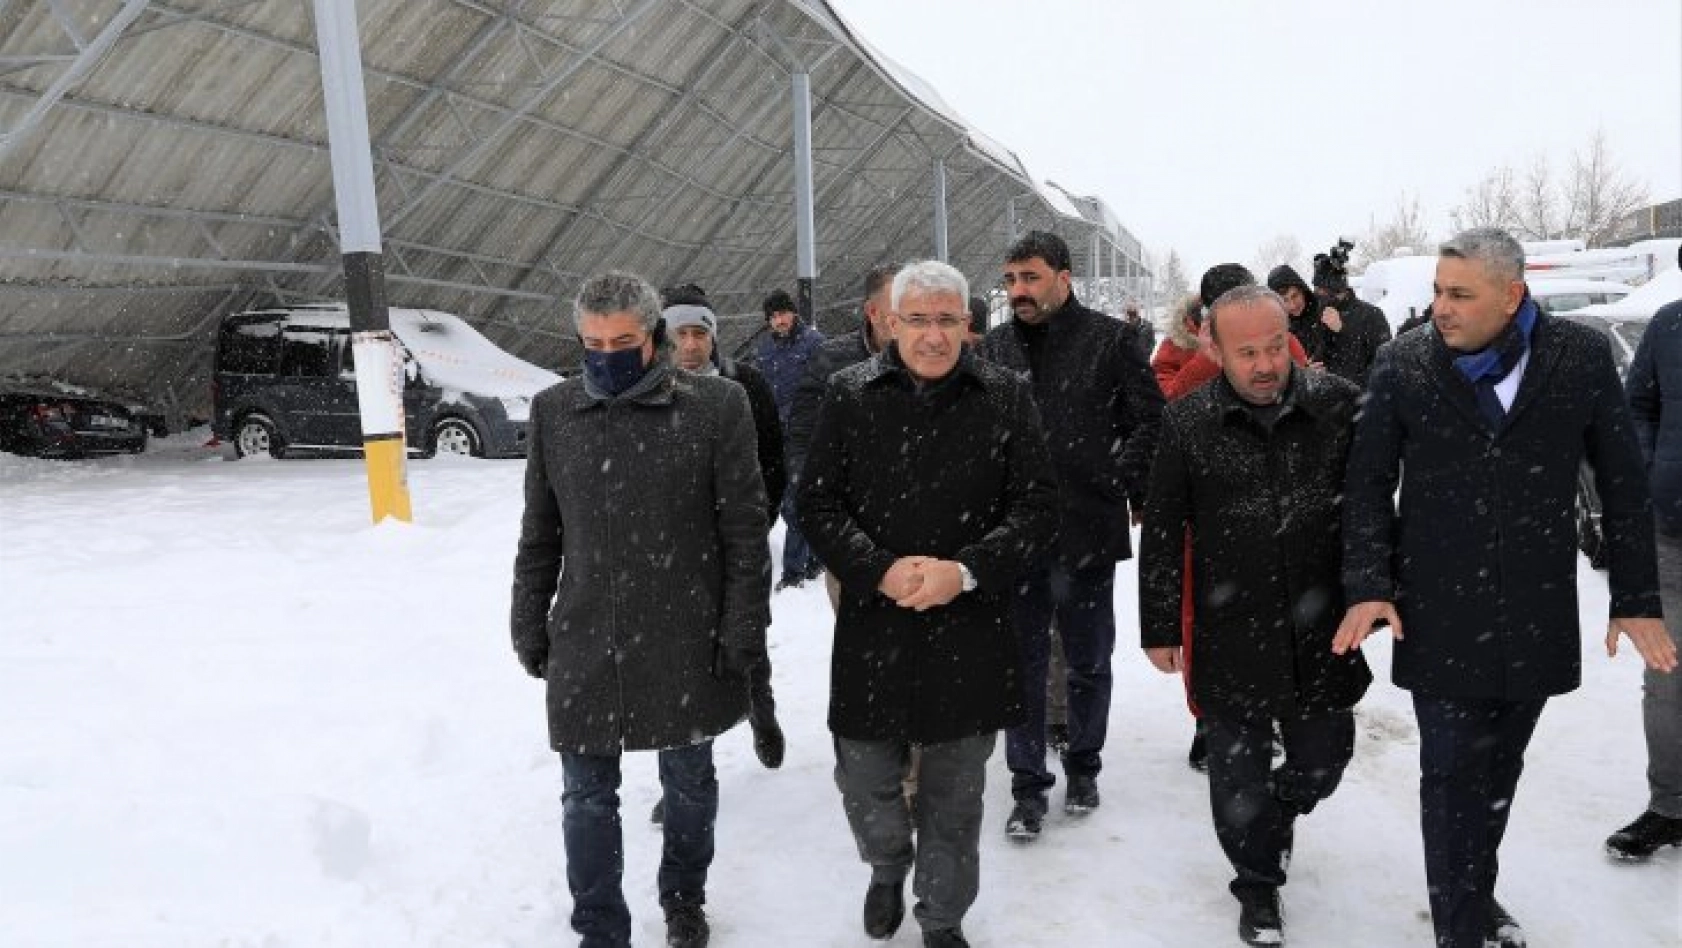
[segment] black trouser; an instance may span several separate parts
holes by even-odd
[[[1296,817],[1307,813],[1335,790],[1354,751],[1353,711],[1346,710],[1278,721],[1286,755],[1282,767],[1272,770],[1273,718],[1238,718],[1205,712],[1211,806],[1217,837],[1237,874],[1229,888],[1242,899],[1247,893],[1274,889],[1284,884]]]
[[[1438,948],[1481,948],[1486,933],[1498,870],[1498,849],[1505,831],[1526,749],[1546,699],[1517,702],[1499,700],[1435,698],[1415,693],[1414,702],[1421,740],[1421,814],[1430,905]]]
[[[1060,565],[1019,577],[1011,615],[1021,644],[1025,722],[1006,731],[1007,761],[1012,773],[1013,795],[1019,800],[1040,800],[1056,782],[1046,765],[1047,676],[1052,640],[1050,630],[1054,620],[1066,661],[1068,746],[1063,763],[1067,775],[1096,776],[1101,768],[1101,753],[1106,742],[1112,687],[1111,659],[1116,637],[1113,595],[1115,570],[1114,562],[1073,571]]]

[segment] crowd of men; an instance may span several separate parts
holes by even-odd
[[[1372,681],[1360,644],[1377,629],[1394,635],[1393,681],[1412,694],[1421,740],[1421,821],[1430,910],[1438,948],[1523,946],[1523,930],[1495,897],[1498,851],[1532,732],[1548,698],[1576,689],[1581,679],[1573,512],[1580,466],[1593,470],[1609,553],[1609,654],[1627,637],[1645,661],[1650,808],[1606,843],[1613,855],[1637,861],[1682,840],[1682,679],[1673,673],[1682,618],[1682,301],[1654,319],[1624,385],[1604,336],[1539,311],[1525,289],[1523,247],[1501,230],[1473,229],[1441,246],[1431,322],[1393,339],[1381,313],[1352,297],[1338,248],[1316,260],[1313,285],[1282,265],[1262,284],[1236,263],[1211,269],[1196,299],[1173,308],[1156,351],[1137,313],[1111,318],[1075,297],[1068,246],[1054,234],[1032,231],[1008,249],[1000,275],[1011,318],[990,329],[963,273],[934,260],[871,270],[858,330],[827,339],[800,320],[787,294],[770,296],[753,369],[718,352],[717,315],[700,287],[655,288],[619,271],[586,279],[571,314],[585,349],[583,373],[536,398],[512,596],[513,647],[527,672],[546,681],[550,742],[562,759],[564,835],[573,924],[584,948],[630,945],[617,791],[623,751],[658,752],[663,846],[657,884],[671,948],[703,948],[711,937],[704,907],[719,794],[710,741],[746,717],[765,767],[783,761],[765,641],[772,585],[769,527],[786,520],[780,589],[824,578],[835,615],[828,712],[841,804],[864,864],[862,927],[870,938],[890,939],[903,923],[908,878],[925,947],[967,947],[962,921],[978,895],[985,770],[1002,730],[1014,802],[1002,830],[1023,846],[1041,837],[1057,777],[1048,762],[1048,695],[1067,694],[1062,809],[1075,818],[1098,809],[1116,640],[1115,573],[1139,528],[1139,643],[1155,668],[1182,676],[1197,725],[1190,763],[1207,771],[1214,834],[1232,866],[1238,937],[1251,946],[1284,944],[1282,901],[1297,822],[1335,791],[1355,751],[1354,709]]]

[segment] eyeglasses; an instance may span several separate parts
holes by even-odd
[[[911,329],[918,331],[924,331],[931,328],[938,328],[943,331],[949,332],[967,326],[970,318],[966,315],[943,314],[936,316],[931,316],[923,314],[914,314],[906,315],[902,314],[897,317],[901,323]]]

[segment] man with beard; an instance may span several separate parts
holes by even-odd
[[[1139,587],[1142,643],[1153,665],[1167,674],[1185,672],[1182,625],[1189,544],[1197,658],[1188,671],[1207,736],[1210,801],[1217,837],[1237,875],[1229,887],[1240,903],[1239,936],[1249,945],[1284,944],[1278,890],[1284,886],[1296,821],[1334,791],[1354,751],[1354,706],[1372,679],[1360,654],[1333,655],[1331,646],[1341,615],[1339,508],[1343,472],[1360,391],[1335,375],[1293,368],[1284,302],[1274,292],[1251,284],[1226,291],[1209,310],[1207,329],[1223,375],[1167,408],[1142,531]],[[1278,770],[1270,767],[1276,725],[1286,757]]]
[[[1006,824],[1007,836],[1022,843],[1038,838],[1048,809],[1047,794],[1056,781],[1046,766],[1046,685],[1051,623],[1055,620],[1067,665],[1069,743],[1062,762],[1067,781],[1063,810],[1078,817],[1100,805],[1098,783],[1111,697],[1111,660],[1115,639],[1114,580],[1117,561],[1130,557],[1129,509],[1142,510],[1164,400],[1131,325],[1084,307],[1071,291],[1071,257],[1066,243],[1054,234],[1032,230],[1008,250],[1003,281],[1015,318],[987,333],[980,355],[1031,381],[1060,483],[1061,531],[1056,550],[1026,571],[1017,581],[1014,614],[1023,654],[1026,721],[1007,733],[1007,754],[1016,804]]]

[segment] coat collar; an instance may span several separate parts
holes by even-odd
[[[1327,405],[1308,376],[1309,370],[1292,364],[1290,378],[1282,395],[1279,421],[1296,414],[1306,415],[1310,420],[1320,420]],[[1218,413],[1224,423],[1231,423],[1234,419],[1248,423],[1251,418],[1250,407],[1232,386],[1223,373],[1218,376],[1210,388],[1216,401]]]
[[[1519,416],[1534,402],[1557,367],[1560,357],[1555,316],[1539,311],[1531,337],[1529,358],[1520,381],[1518,391],[1497,434],[1511,427]],[[1488,424],[1478,407],[1474,388],[1453,365],[1453,355],[1433,326],[1425,331],[1432,369],[1429,375],[1433,383],[1451,405],[1465,417],[1469,423],[1487,430]]]
[[[872,370],[865,381],[865,385],[876,385],[891,382],[913,390],[918,387],[901,360],[896,342],[890,341],[886,348],[871,358]],[[925,388],[929,390],[938,390],[955,383],[973,383],[982,388],[987,388],[987,381],[977,365],[977,358],[967,344],[962,347],[958,360],[951,373]]]
[[[616,397],[603,397],[591,391],[581,378],[580,385],[584,396],[575,407],[580,412],[594,408],[622,404],[631,404],[649,407],[670,405],[679,384],[678,374],[672,367],[666,353],[657,350],[654,362],[642,379],[624,393]],[[693,389],[693,375],[680,383]]]

